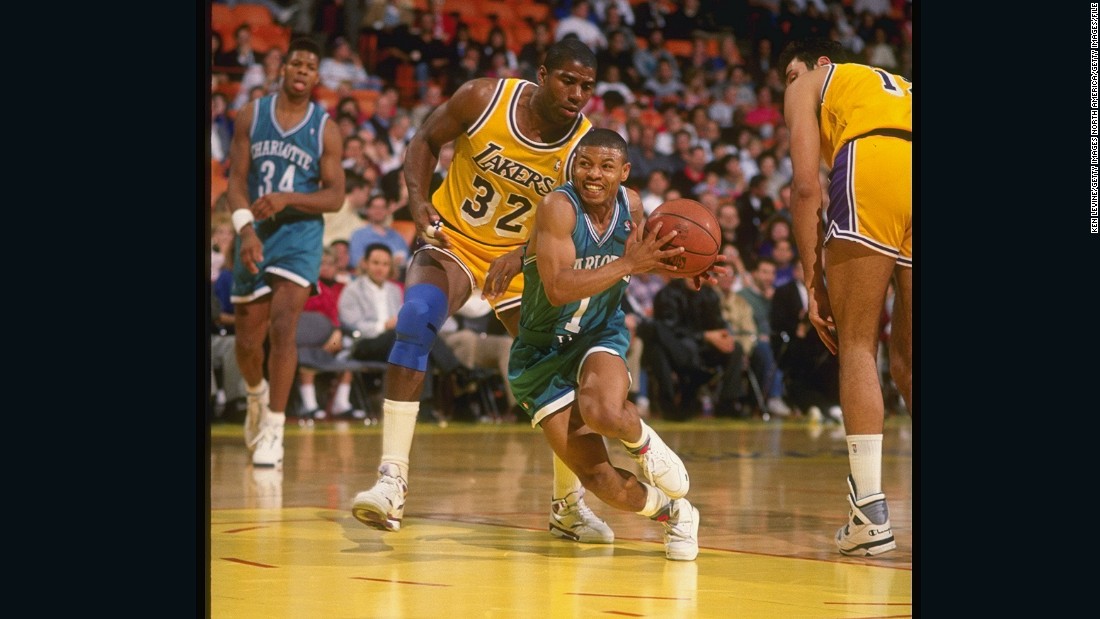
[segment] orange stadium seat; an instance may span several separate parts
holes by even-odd
[[[210,168],[211,186],[210,204],[212,209],[218,199],[228,188],[228,179],[225,174],[225,168],[223,164],[212,159]]]
[[[392,225],[393,229],[399,233],[403,237],[410,248],[414,247],[413,246],[417,231],[415,222],[404,220],[393,220]]]
[[[536,22],[547,20],[550,16],[550,7],[545,4],[537,3],[528,1],[520,3],[514,6],[510,6],[509,9],[519,19],[524,19],[529,18]]]
[[[241,86],[241,82],[237,81],[233,81],[224,81],[218,84],[214,91],[225,95],[231,105],[239,93]]]
[[[212,27],[220,32],[224,29],[233,30],[237,24],[237,20],[232,10],[226,4],[211,4],[211,21]]]
[[[289,47],[291,36],[291,29],[275,24],[267,24],[265,25],[252,26],[252,41],[255,48],[258,52],[263,53],[274,47],[279,48],[285,53]]]
[[[666,39],[665,44],[665,48],[676,57],[690,57],[692,53],[692,41],[684,39]]]
[[[333,90],[320,85],[315,87],[312,96],[313,100],[320,104],[327,110],[331,110],[335,108],[339,100],[337,93]]]
[[[233,13],[239,23],[248,23],[254,29],[259,26],[271,25],[275,23],[273,18],[268,8],[262,5],[254,4],[239,4],[233,9]]]

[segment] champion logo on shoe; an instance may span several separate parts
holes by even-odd
[[[650,450],[650,441],[648,438],[645,443],[640,447],[635,450],[628,450],[632,454],[638,456],[644,455],[646,453]]]
[[[877,529],[871,529],[867,532],[869,536],[873,536],[892,533],[892,529],[879,530]]]

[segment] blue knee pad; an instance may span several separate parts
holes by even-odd
[[[416,284],[407,289],[403,306],[399,312],[395,330],[396,338],[388,359],[390,363],[423,372],[427,370],[428,357],[438,331],[446,319],[448,306],[446,295],[439,287],[429,284]]]

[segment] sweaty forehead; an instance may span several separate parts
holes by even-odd
[[[625,159],[625,154],[621,151],[615,148],[603,146],[584,145],[577,148],[577,156],[596,161],[602,161],[608,159]]]

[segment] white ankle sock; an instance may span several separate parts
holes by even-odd
[[[579,479],[573,472],[556,454],[552,452],[554,477],[553,480],[553,499],[557,500],[565,498],[572,493],[578,492],[578,496],[584,496],[579,493],[583,489]]]
[[[645,422],[646,421],[640,419],[641,429],[642,431],[641,436],[636,443],[629,442],[624,440],[620,440],[628,450],[636,450],[642,446],[649,438],[650,434],[652,431]]]
[[[848,435],[846,439],[852,476],[858,494],[857,499],[881,492],[881,457],[883,434],[875,435]]]
[[[268,388],[268,382],[264,378],[258,385],[254,386],[246,384],[246,392],[251,395],[255,396],[260,395],[265,392]]]
[[[305,411],[311,411],[318,408],[315,385],[313,384],[301,384],[299,387],[300,395],[302,402],[302,406]]]
[[[650,519],[663,508],[671,502],[670,497],[658,488],[640,480],[638,482],[647,489],[646,503],[642,510],[635,512]]]
[[[350,403],[350,384],[346,383],[340,383],[336,388],[332,410],[337,413],[338,413],[350,410],[352,407]]]
[[[408,402],[385,399],[383,403],[383,429],[381,461],[395,464],[399,469],[402,477],[408,481],[409,461],[410,450],[420,406],[419,402]]]

